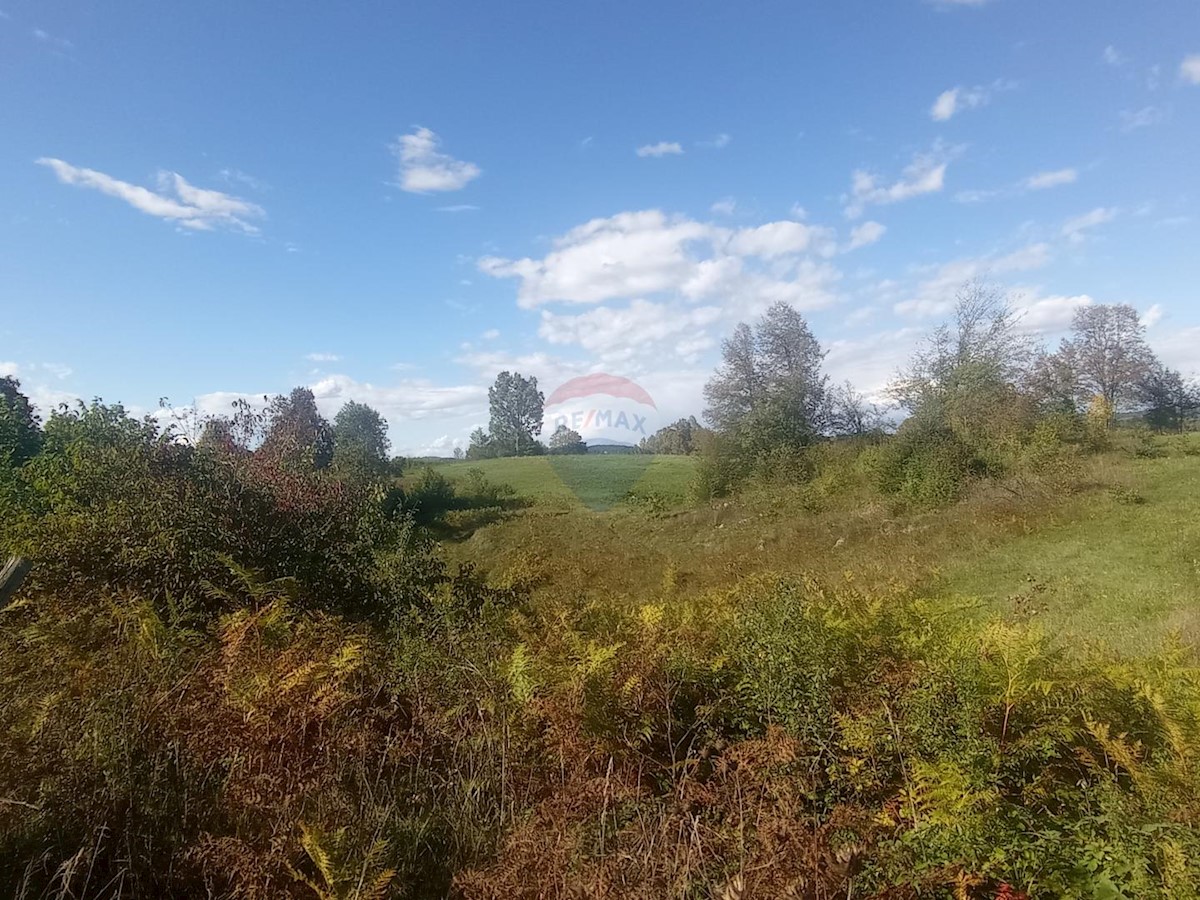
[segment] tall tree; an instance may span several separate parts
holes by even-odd
[[[1145,341],[1145,329],[1135,308],[1126,304],[1083,306],[1075,312],[1070,342],[1081,387],[1086,396],[1102,396],[1115,411],[1127,408],[1137,401],[1140,386],[1155,364],[1154,355]]]
[[[35,408],[28,398],[20,389],[20,383],[15,377],[5,376],[0,379],[0,464],[20,465],[37,454],[41,446],[42,436]]]
[[[762,375],[758,366],[754,336],[750,326],[739,322],[731,336],[722,342],[722,361],[715,374],[704,386],[704,395],[707,405],[704,416],[717,430],[732,431],[749,415],[763,395]]]
[[[1085,408],[1090,397],[1083,392],[1075,347],[1070,341],[1064,339],[1056,351],[1051,353],[1041,352],[1036,357],[1030,373],[1029,384],[1031,391],[1042,407],[1052,412],[1076,413]]]
[[[489,392],[490,420],[490,436],[503,455],[527,455],[538,451],[535,435],[541,431],[544,411],[544,395],[538,389],[536,378],[503,371],[497,377]]]
[[[1146,406],[1145,419],[1150,426],[1161,431],[1183,431],[1188,421],[1200,413],[1200,384],[1187,380],[1177,371],[1158,363],[1150,368],[1140,386],[1140,398]]]
[[[333,457],[333,432],[328,422],[318,413],[313,392],[305,387],[296,387],[286,396],[277,396],[269,403],[266,414],[266,432],[259,453],[264,456],[294,467],[321,469],[328,467]]]
[[[827,393],[828,404],[827,425],[830,432],[835,435],[850,436],[860,436],[882,429],[885,423],[884,414],[880,407],[854,388],[853,384],[848,380],[842,384],[829,389]]]
[[[823,424],[827,378],[821,371],[824,353],[802,316],[792,306],[778,301],[770,307],[758,325],[756,336],[758,367],[762,374],[769,399],[788,415],[794,418],[799,428],[815,433]]]
[[[336,415],[333,428],[333,464],[338,470],[373,476],[380,476],[387,470],[390,442],[387,435],[387,422],[377,411],[365,404],[349,400]]]
[[[824,354],[802,316],[786,303],[780,302],[772,305],[753,329],[741,322],[722,346],[722,363],[705,387],[706,419],[718,430],[748,438],[753,431],[755,443],[809,443],[823,426],[826,378],[820,371]]]
[[[890,386],[890,393],[904,407],[913,413],[936,406],[947,416],[986,416],[990,407],[1026,384],[1033,357],[1032,343],[1017,328],[1018,320],[1003,290],[999,286],[972,280],[963,285],[957,293],[953,321],[938,327],[916,351],[909,365]]]
[[[471,432],[469,439],[469,444],[465,454],[467,459],[474,460],[492,458],[496,457],[496,449],[490,436],[482,427],[478,427]]]

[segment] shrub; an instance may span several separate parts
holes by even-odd
[[[441,518],[450,510],[455,508],[456,496],[454,487],[446,476],[431,466],[425,466],[415,480],[404,489],[404,506],[413,512],[415,520],[420,524],[428,524]]]
[[[396,576],[396,559],[411,558],[410,572],[433,576],[426,547],[404,516],[389,515],[384,494],[372,483],[274,461],[233,447],[191,448],[159,432],[152,422],[132,419],[121,407],[97,403],[54,414],[46,425],[43,451],[0,485],[0,507],[10,514],[2,548],[37,560],[32,586],[49,592],[84,589],[103,592],[130,592],[154,602],[161,610],[173,605],[205,616],[222,607],[221,593],[231,589],[230,565],[260,572],[264,578],[294,577],[301,604],[366,616],[427,586],[427,581],[403,585]]]
[[[949,503],[959,498],[972,479],[989,473],[988,466],[951,430],[932,422],[914,417],[905,422],[891,441],[885,444],[875,461],[877,485],[884,493],[898,495],[918,505],[936,505]]]

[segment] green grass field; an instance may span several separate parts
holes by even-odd
[[[603,602],[637,596],[668,581],[680,589],[723,588],[757,571],[810,572],[825,578],[847,577],[881,586],[899,580],[954,604],[977,607],[977,615],[1032,618],[1064,644],[1081,649],[1100,643],[1129,654],[1147,651],[1178,630],[1188,642],[1200,641],[1200,464],[1198,435],[1172,442],[1167,458],[1132,459],[1124,452],[1090,460],[1089,487],[1075,496],[1018,497],[989,490],[947,509],[906,513],[852,498],[823,510],[804,512],[787,490],[694,506],[684,501],[695,460],[677,457],[586,456],[553,460],[548,457],[443,463],[437,467],[453,479],[476,467],[534,502],[531,507],[481,528],[447,550],[453,557],[474,560],[498,572],[534,565],[545,593],[565,590]],[[653,514],[635,504],[619,503],[631,483],[671,499],[674,505]],[[590,506],[577,499],[568,482]]]
[[[963,553],[951,558],[944,569],[946,593],[963,598],[979,598],[984,614],[1029,617],[1042,622],[1047,633],[1061,638],[1064,645],[1080,648],[1098,642],[1129,653],[1143,653],[1160,644],[1169,632],[1176,631],[1189,643],[1200,641],[1200,457],[1122,461],[1111,488],[1095,491],[1053,513],[1028,533],[1015,535],[979,553]]]
[[[595,510],[608,509],[624,501],[631,491],[641,495],[657,495],[668,507],[685,502],[696,461],[691,457],[630,454],[591,454],[573,456],[550,456],[494,459],[474,461],[445,460],[429,464],[452,480],[463,478],[473,468],[480,469],[491,482],[511,485],[518,497],[538,504],[559,507],[583,506]]]

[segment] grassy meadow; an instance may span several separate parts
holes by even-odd
[[[592,509],[607,509],[626,501],[630,493],[660,496],[665,503],[677,506],[686,502],[695,466],[694,457],[630,454],[585,454],[579,455],[498,458],[473,461],[447,460],[425,463],[454,481],[461,480],[471,468],[480,470],[488,480],[511,486],[518,498],[539,504],[563,507],[583,506]]]
[[[540,591],[568,591],[590,597],[639,596],[669,581],[677,591],[729,586],[757,572],[806,573],[880,586],[899,580],[980,617],[999,616],[1032,619],[1068,646],[1100,642],[1125,652],[1146,652],[1176,629],[1192,644],[1200,640],[1200,433],[1163,441],[1163,457],[1145,459],[1118,452],[1089,460],[1082,490],[1064,498],[1018,485],[982,491],[955,507],[933,511],[895,511],[865,491],[850,491],[822,505],[802,490],[777,487],[695,508],[684,503],[694,458],[656,456],[640,478],[638,489],[673,500],[650,515],[635,502],[618,502],[606,512],[583,509],[544,457],[448,463],[441,471],[455,474],[476,466],[498,480],[503,476],[533,506],[489,524],[444,548],[451,559],[475,561],[497,571],[533,568]],[[610,480],[611,462],[629,457],[570,456],[592,496],[620,501],[623,486]]]

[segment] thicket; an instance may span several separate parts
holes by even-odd
[[[1184,430],[1200,408],[1200,387],[1158,362],[1146,344],[1137,312],[1128,306],[1088,306],[1077,313],[1071,335],[1052,353],[1038,346],[1024,330],[1005,293],[995,286],[972,281],[960,290],[951,320],[930,333],[888,388],[897,427],[890,427],[887,412],[846,384],[830,389],[819,365],[824,355],[798,314],[777,303],[753,329],[742,324],[723,346],[723,362],[706,389],[709,420],[717,429],[699,444],[700,462],[692,494],[701,501],[747,488],[808,485],[821,474],[849,483],[867,471],[875,489],[903,504],[928,507],[954,502],[980,481],[1045,479],[1048,484],[1065,488],[1080,456],[1108,447],[1113,426],[1138,421],[1159,432]],[[861,457],[828,451],[831,442],[859,448]],[[847,468],[834,476],[835,459]],[[812,485],[818,495],[829,485]]]

